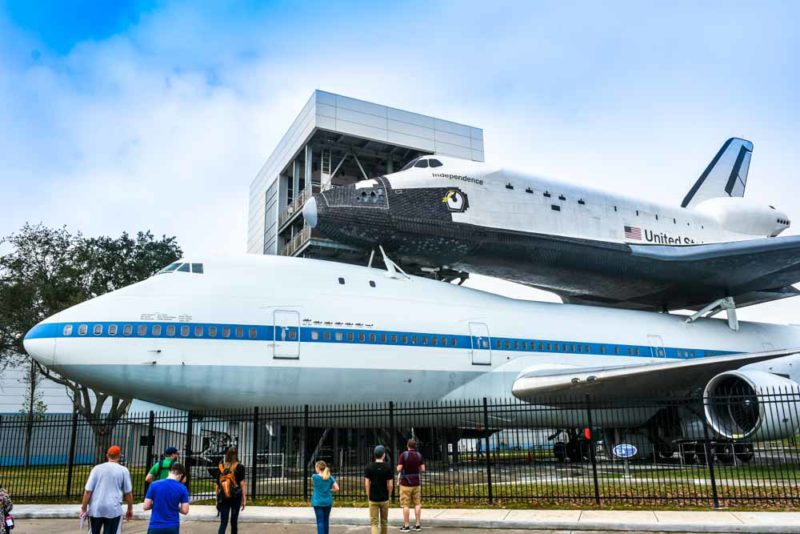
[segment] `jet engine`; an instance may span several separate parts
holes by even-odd
[[[746,439],[754,441],[762,441],[787,438],[794,435],[800,425],[800,384],[786,378],[765,371],[755,370],[736,370],[722,373],[711,379],[704,391],[704,406],[706,419],[711,428],[722,437],[729,439]]]

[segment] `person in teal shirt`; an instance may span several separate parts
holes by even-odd
[[[339,487],[335,479],[330,473],[330,469],[324,461],[318,461],[315,465],[315,472],[312,476],[313,487],[312,502],[316,517],[317,525],[317,534],[329,534],[329,520],[331,509],[333,505],[333,497],[332,492],[338,491]]]

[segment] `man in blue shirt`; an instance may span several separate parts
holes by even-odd
[[[152,511],[147,534],[179,534],[180,528],[179,514],[187,515],[189,511],[189,492],[184,484],[186,472],[184,466],[178,463],[173,463],[167,478],[163,480],[153,482],[148,489],[145,497],[143,509]]]

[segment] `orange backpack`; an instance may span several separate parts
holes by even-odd
[[[219,464],[218,494],[218,500],[228,500],[237,498],[240,493],[240,489],[236,482],[235,473],[239,463],[235,461],[230,467],[226,469],[223,463]]]

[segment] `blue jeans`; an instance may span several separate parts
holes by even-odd
[[[317,534],[329,534],[329,519],[331,510],[331,506],[322,507],[318,506],[315,506],[314,509],[316,517],[317,527]]]

